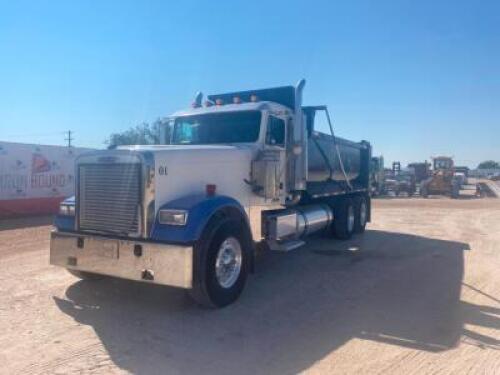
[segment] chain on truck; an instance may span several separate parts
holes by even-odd
[[[150,146],[129,146],[83,154],[76,160],[76,195],[62,203],[51,235],[50,264],[64,267],[79,277],[88,278],[104,275],[184,288],[202,305],[220,307],[230,304],[238,298],[253,267],[256,250],[287,252],[303,245],[307,235],[321,231],[334,238],[347,239],[355,233],[363,233],[371,211],[369,199],[371,147],[367,141],[353,142],[335,136],[327,106],[302,106],[302,92],[306,81],[301,80],[297,85],[208,96],[204,103],[202,94],[198,92],[191,108],[173,113],[162,130],[160,145]],[[329,125],[329,135],[315,131],[315,120],[320,112]]]

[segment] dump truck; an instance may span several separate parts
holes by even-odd
[[[183,288],[201,305],[217,308],[233,303],[242,293],[248,274],[254,270],[256,255],[267,251],[288,252],[303,245],[310,234],[319,233],[341,240],[349,239],[354,233],[362,233],[371,217],[370,178],[371,147],[368,141],[354,142],[335,136],[327,106],[303,106],[302,95],[305,81],[301,80],[298,85],[209,95],[205,102],[199,92],[190,108],[176,112],[165,120],[158,145],[133,145],[81,155],[76,162],[76,195],[62,203],[51,234],[50,263],[65,268],[78,277],[94,278],[102,275]],[[329,134],[318,132],[315,126],[315,117],[325,115],[329,126]]]
[[[422,197],[426,198],[430,195],[446,195],[452,198],[458,198],[460,190],[460,183],[455,177],[455,173],[453,160],[451,157],[443,156],[433,157],[433,169],[429,178],[421,182],[420,193]]]

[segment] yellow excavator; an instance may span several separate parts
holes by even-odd
[[[443,156],[433,157],[433,169],[429,178],[422,181],[420,189],[420,195],[426,199],[429,195],[446,195],[452,198],[458,198],[460,190],[460,183],[455,177],[454,163],[452,157]]]

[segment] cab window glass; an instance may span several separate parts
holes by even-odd
[[[257,141],[259,136],[261,120],[261,111],[237,111],[235,112],[209,113],[200,115],[182,116],[176,119],[173,129],[172,144],[180,145],[183,144],[215,144],[238,143],[252,143]]]
[[[273,116],[269,116],[268,125],[267,130],[266,143],[271,145],[284,146],[285,140],[285,121],[279,118]]]

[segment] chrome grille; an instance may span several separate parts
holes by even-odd
[[[79,216],[79,229],[84,230],[115,233],[123,235],[129,235],[133,233],[139,233],[140,220],[139,219],[141,198],[141,180],[140,176],[141,164],[106,164],[84,164],[79,166],[78,212]]]

